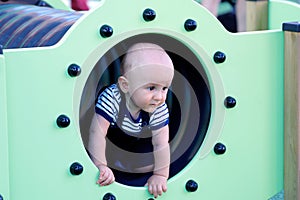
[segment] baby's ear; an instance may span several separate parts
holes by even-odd
[[[127,79],[123,76],[120,76],[118,79],[118,83],[120,88],[123,93],[127,93],[129,88],[129,84]]]

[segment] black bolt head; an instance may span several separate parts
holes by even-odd
[[[185,187],[188,192],[195,192],[198,188],[198,184],[193,180],[189,180],[186,184],[186,186]]]
[[[223,63],[226,59],[226,55],[222,52],[218,51],[214,54],[213,60],[214,58],[215,63],[220,64],[218,63]]]
[[[154,20],[156,16],[156,12],[153,10],[149,8],[148,8],[144,10],[143,15],[143,19],[148,22],[149,21],[150,21]]]
[[[103,198],[103,200],[116,200],[116,198],[113,194],[109,193],[106,193]]]
[[[83,171],[83,167],[80,163],[76,162],[74,162],[70,167],[70,173],[73,175],[80,175]]]
[[[75,64],[71,64],[68,68],[68,73],[71,77],[75,77],[80,75],[81,71],[81,70],[80,66],[79,66]]]
[[[57,118],[56,122],[58,126],[58,127],[63,128],[64,128],[68,127],[70,123],[70,119],[65,115],[61,114],[63,115],[61,115]]]
[[[189,31],[194,31],[197,27],[197,22],[191,19],[187,19],[185,22],[184,27],[186,31],[191,32]]]
[[[35,5],[42,7],[52,7],[44,1],[43,0],[39,0],[41,1],[38,1]]]
[[[225,153],[226,151],[226,146],[225,145],[221,143],[217,143],[214,147],[214,150],[215,154],[220,155]]]
[[[235,98],[234,98],[230,96],[229,96],[225,98],[224,103],[225,107],[228,108],[232,108],[236,106],[236,102]]]
[[[107,25],[103,25],[102,27],[101,25],[100,31],[100,35],[104,38],[106,38],[112,36],[113,32],[113,28],[111,26]]]

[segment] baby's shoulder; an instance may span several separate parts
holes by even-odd
[[[119,89],[117,85],[118,84],[112,84],[112,85],[105,87],[100,95],[100,98],[103,97],[101,98],[105,97],[107,99],[115,100],[119,103],[121,100],[121,94]]]
[[[106,93],[106,94],[117,95],[121,92],[120,91],[117,85],[116,84],[112,84],[112,85],[102,87],[100,90],[100,93],[98,94],[102,95]]]

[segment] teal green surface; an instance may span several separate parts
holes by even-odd
[[[300,4],[293,2],[278,0],[272,0],[274,1],[270,1],[269,10],[269,29],[282,29],[282,23],[287,22],[291,22],[300,21],[300,14],[299,10],[300,8]],[[285,14],[280,14],[283,13]]]
[[[66,5],[63,1],[59,0],[45,0],[45,2],[46,2],[52,7],[57,9],[68,10],[72,10],[71,8]]]
[[[1,95],[0,107],[7,110],[8,145],[4,141],[0,140],[1,145],[9,147],[9,187],[1,182],[0,187],[9,190],[10,200],[101,199],[105,193],[112,192],[119,200],[126,199],[137,200],[150,198],[146,188],[129,187],[116,183],[106,187],[100,187],[95,184],[98,172],[86,153],[79,131],[79,112],[81,95],[89,74],[100,57],[113,46],[126,38],[143,33],[159,33],[176,39],[184,44],[197,54],[207,74],[212,98],[212,115],[206,139],[195,157],[189,165],[168,182],[168,192],[158,199],[203,199],[214,200],[221,199],[266,200],[283,189],[283,63],[284,57],[283,34],[282,30],[263,31],[233,34],[226,31],[214,17],[194,1],[178,1],[170,6],[170,1],[131,0],[130,7],[126,1],[109,0],[100,2],[99,6],[86,14],[69,30],[60,43],[52,47],[26,49],[4,50],[4,56],[0,57],[0,83],[6,80],[6,107],[2,105],[5,100]],[[55,122],[60,113],[68,115],[72,121],[68,128],[58,128]],[[82,74],[76,78],[68,77],[67,68],[72,62],[82,67]],[[155,21],[145,22],[142,18],[142,13],[145,8],[153,8],[157,14]],[[80,162],[84,167],[83,173],[78,176],[70,175],[69,166],[74,162]],[[114,30],[112,37],[102,38],[99,34],[99,28],[105,24],[112,26]],[[189,18],[196,20],[198,25],[196,30],[192,32],[185,31],[182,24]],[[228,149],[224,155],[215,155],[212,149],[216,142],[223,142]],[[190,179],[196,180],[200,186],[196,192],[190,193],[185,190],[185,183]],[[221,64],[214,64],[212,57],[217,50],[226,53],[226,61]],[[223,104],[225,96],[233,96],[237,101],[236,107],[227,110]],[[5,94],[5,86],[0,84],[0,94]],[[5,118],[1,112],[0,123],[5,125]],[[286,13],[282,13],[282,21],[290,15]],[[300,11],[297,5],[288,8]],[[3,137],[1,125],[1,139]]]
[[[9,147],[8,139],[7,118],[7,109],[6,88],[6,74],[5,61],[4,56],[0,54],[0,129],[1,127],[0,136],[0,175],[1,179],[0,184],[0,189],[1,193],[0,193],[4,199],[9,199],[9,158],[8,145]]]

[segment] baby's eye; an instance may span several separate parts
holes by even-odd
[[[147,89],[151,91],[155,89],[155,86],[151,86],[147,87]]]
[[[163,87],[163,91],[168,90],[168,87]]]

